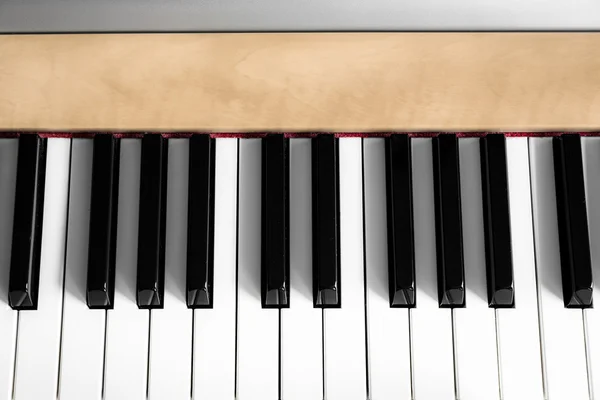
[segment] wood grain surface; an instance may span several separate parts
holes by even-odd
[[[279,33],[275,34],[152,34],[0,35],[0,130],[92,130],[299,131],[437,131],[501,130],[505,131],[598,130],[600,126],[600,33]]]

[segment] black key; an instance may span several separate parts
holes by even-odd
[[[214,240],[215,151],[215,141],[208,135],[193,135],[189,142],[189,170],[188,203],[188,231],[186,292],[187,290],[187,307],[192,308],[213,308]]]
[[[514,307],[514,289],[511,238],[510,216],[505,138],[503,134],[491,134],[480,139],[480,149],[484,229],[488,301],[489,307],[500,308],[509,308]]]
[[[463,254],[461,205],[460,192],[460,175],[458,141],[455,135],[449,134],[441,134],[433,139],[433,163],[436,233],[438,289],[439,307],[465,307],[464,265]]]
[[[90,309],[112,309],[114,305],[114,296],[118,207],[120,140],[115,138],[111,135],[102,134],[94,137],[90,218],[87,282],[87,304]]]
[[[387,138],[385,143],[386,159],[387,213],[389,285],[390,307],[415,307],[415,261],[412,188],[412,169],[411,142],[409,136],[397,134]]]
[[[263,308],[288,308],[290,303],[289,282],[290,271],[289,244],[289,139],[285,138],[283,134],[271,134],[262,139],[262,197],[261,286],[261,298]]]
[[[43,219],[46,161],[47,139],[31,134],[22,134],[19,139],[19,143],[15,199],[11,261],[9,283],[9,305],[16,310],[37,310],[38,300],[39,278]]]
[[[557,208],[563,293],[565,307],[572,308],[585,308],[592,307],[592,300],[593,284],[586,204],[581,145],[579,134],[570,134],[553,138],[553,147]]]
[[[164,292],[165,258],[165,242],[167,187],[168,155],[168,140],[157,134],[145,134],[142,141],[140,188],[139,228],[138,239],[137,299],[138,308],[148,309],[163,308]]]
[[[323,134],[312,139],[312,171],[313,255],[313,299],[315,307],[330,308],[341,308],[341,283],[339,207],[339,159],[338,140],[333,135]]]

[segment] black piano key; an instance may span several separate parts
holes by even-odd
[[[579,134],[571,134],[553,138],[554,163],[560,250],[561,267],[563,294],[565,307],[572,308],[585,308],[592,307],[593,284],[586,204],[581,145]]]
[[[465,307],[465,289],[462,232],[462,220],[460,190],[460,174],[458,140],[454,134],[442,134],[433,139],[433,166],[435,207],[438,289],[439,307]]]
[[[512,256],[510,216],[505,136],[500,134],[491,134],[480,139],[480,147],[482,190],[485,248],[488,301],[489,307],[500,308],[507,308],[514,307],[514,288]]]
[[[290,303],[289,292],[290,285],[289,230],[289,139],[285,138],[283,134],[271,134],[262,139],[262,209],[261,272],[261,299],[263,308],[288,308]]]
[[[165,258],[165,242],[167,187],[168,155],[168,140],[157,134],[145,134],[142,141],[141,167],[138,248],[137,287],[137,303],[139,308],[148,309],[163,308],[164,292]]]
[[[43,221],[47,139],[31,134],[22,134],[19,139],[17,174],[15,198],[12,247],[9,283],[9,305],[16,310],[37,310],[38,298],[41,248]]]
[[[389,295],[391,307],[414,307],[416,302],[415,295],[415,261],[412,189],[412,168],[411,143],[409,135],[393,135],[385,141],[386,165],[387,211]]]
[[[332,135],[322,134],[312,140],[312,176],[313,252],[313,299],[315,307],[328,308],[341,308],[341,266],[340,262],[339,185],[339,159],[338,140]]]
[[[187,266],[186,288],[187,296],[187,307],[192,308],[213,308],[214,239],[215,152],[215,140],[208,135],[195,135],[190,138],[189,145],[188,225]]]
[[[110,135],[102,134],[94,136],[93,153],[92,178],[90,218],[90,224],[86,297],[88,307],[92,309],[112,309],[114,305],[115,273],[118,205],[120,140]]]

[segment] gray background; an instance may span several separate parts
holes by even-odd
[[[600,0],[312,0],[0,0],[0,32],[84,32],[107,31],[115,32],[144,31],[160,32],[169,31],[346,31],[369,30],[381,31],[420,30],[600,30]]]

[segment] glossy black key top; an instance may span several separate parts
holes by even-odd
[[[582,155],[580,137],[576,133],[553,138],[553,148],[559,236],[563,294],[565,307],[572,308],[586,308],[592,306],[592,300],[593,284],[588,227]]]
[[[510,216],[505,137],[501,134],[490,134],[480,139],[480,150],[484,231],[488,301],[489,307],[500,308],[507,308],[514,307],[514,289],[511,238]]]
[[[387,210],[389,294],[391,307],[415,307],[415,261],[412,190],[412,170],[411,141],[409,136],[397,134],[387,138],[385,143],[386,161]]]
[[[214,242],[214,212],[215,178],[215,140],[208,135],[192,135],[189,142],[189,175],[188,198],[188,229],[187,262],[187,276],[186,280],[187,304],[188,308],[212,308],[213,302]]]
[[[312,208],[313,219],[312,223],[313,239],[313,299],[315,307],[330,308],[341,308],[341,266],[340,261],[339,186],[339,159],[338,140],[333,135],[323,134],[312,139]]]
[[[463,256],[461,205],[460,192],[460,174],[458,140],[454,134],[441,134],[433,139],[433,164],[434,186],[436,231],[438,297],[440,307],[465,307],[464,263]]]
[[[87,289],[87,306],[92,309],[112,309],[114,305],[115,272],[118,206],[120,139],[115,138],[111,135],[99,134],[94,137],[93,152],[92,179],[90,217],[89,247],[88,254]]]
[[[288,308],[290,303],[289,292],[290,263],[289,252],[290,245],[289,240],[289,139],[285,138],[283,134],[271,134],[262,139],[262,205],[261,276],[261,298],[263,308]]]
[[[137,289],[137,307],[146,309],[163,308],[164,292],[165,260],[165,242],[168,162],[168,140],[157,134],[145,134],[142,141],[141,167],[138,248]]]
[[[22,134],[19,139],[17,174],[15,197],[13,232],[9,286],[9,305],[16,310],[36,310],[38,303],[38,296],[44,201],[47,139],[31,134]]]

